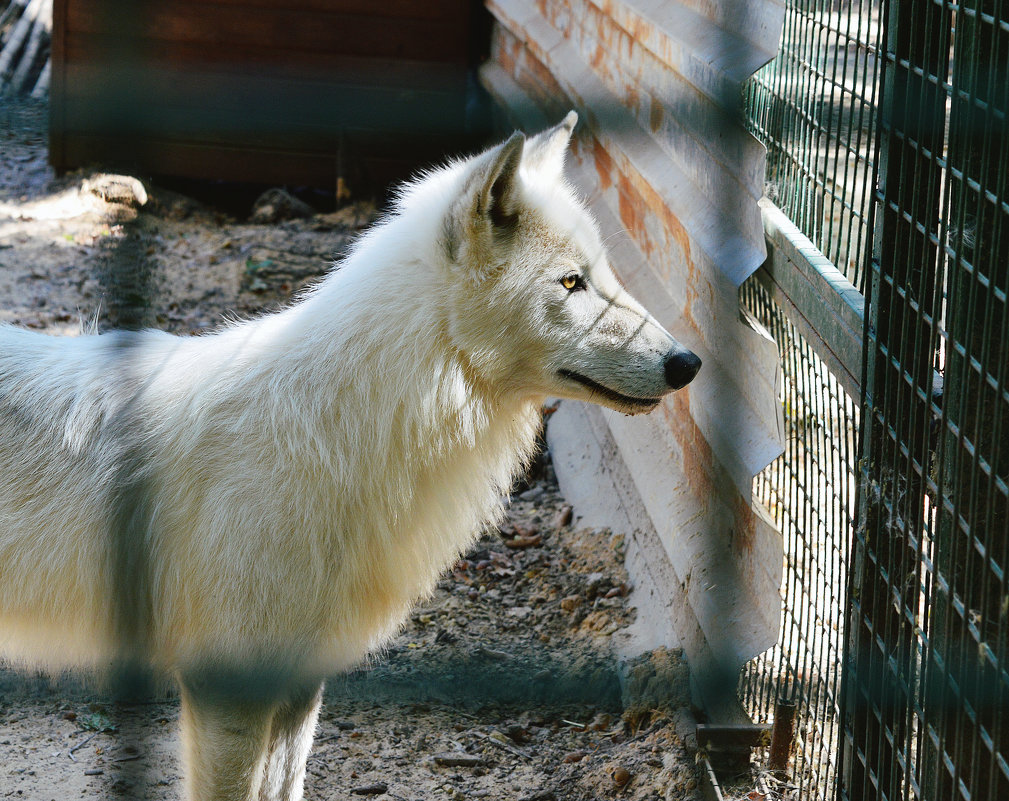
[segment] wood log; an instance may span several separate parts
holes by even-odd
[[[46,0],[30,0],[29,4],[11,32],[9,37],[0,51],[0,92],[4,92],[20,62],[20,57],[26,46],[31,40],[31,36],[42,13]]]
[[[14,26],[9,36],[0,50],[0,80],[4,79],[7,74],[11,71],[16,55],[20,53],[26,38],[38,14],[38,10],[42,4],[42,0],[31,0]]]
[[[51,71],[52,61],[50,56],[47,60],[31,93],[32,97],[38,99],[45,98],[48,94],[51,75]]]
[[[39,64],[42,59],[47,58],[50,39],[52,12],[52,0],[42,0],[40,8],[16,66],[8,83],[7,91],[16,94],[27,93],[32,89],[43,65]]]
[[[8,37],[3,34],[4,28],[14,20],[20,17],[24,10],[29,0],[12,0],[0,12],[0,48]]]

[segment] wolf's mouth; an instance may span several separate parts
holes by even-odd
[[[581,384],[598,394],[620,405],[647,408],[656,406],[662,398],[656,397],[643,398],[625,395],[600,384],[585,376],[566,369],[561,369],[557,372],[563,377]]]

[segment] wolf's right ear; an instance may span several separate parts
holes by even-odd
[[[461,193],[453,207],[445,230],[447,251],[450,258],[476,265],[487,264],[500,241],[499,237],[510,233],[515,227],[521,206],[521,194],[519,172],[525,139],[521,132],[516,132],[504,143],[483,153],[474,159]]]
[[[493,227],[501,229],[511,227],[517,216],[520,205],[518,172],[522,159],[525,136],[517,130],[507,141],[488,154],[490,161],[479,170],[474,178],[476,190],[473,200],[472,212],[476,223],[490,223]]]

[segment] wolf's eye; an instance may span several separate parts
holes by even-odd
[[[585,282],[581,275],[577,273],[571,273],[564,276],[560,281],[563,287],[570,292],[576,290],[585,288]]]

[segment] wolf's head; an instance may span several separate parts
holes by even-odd
[[[528,140],[519,132],[502,144],[454,167],[462,172],[458,194],[443,227],[449,275],[450,338],[482,379],[503,391],[594,401],[627,414],[652,410],[664,395],[689,383],[700,368],[700,358],[680,344],[619,284],[610,267],[594,220],[562,176],[564,158],[577,116],[571,111],[562,123]]]

